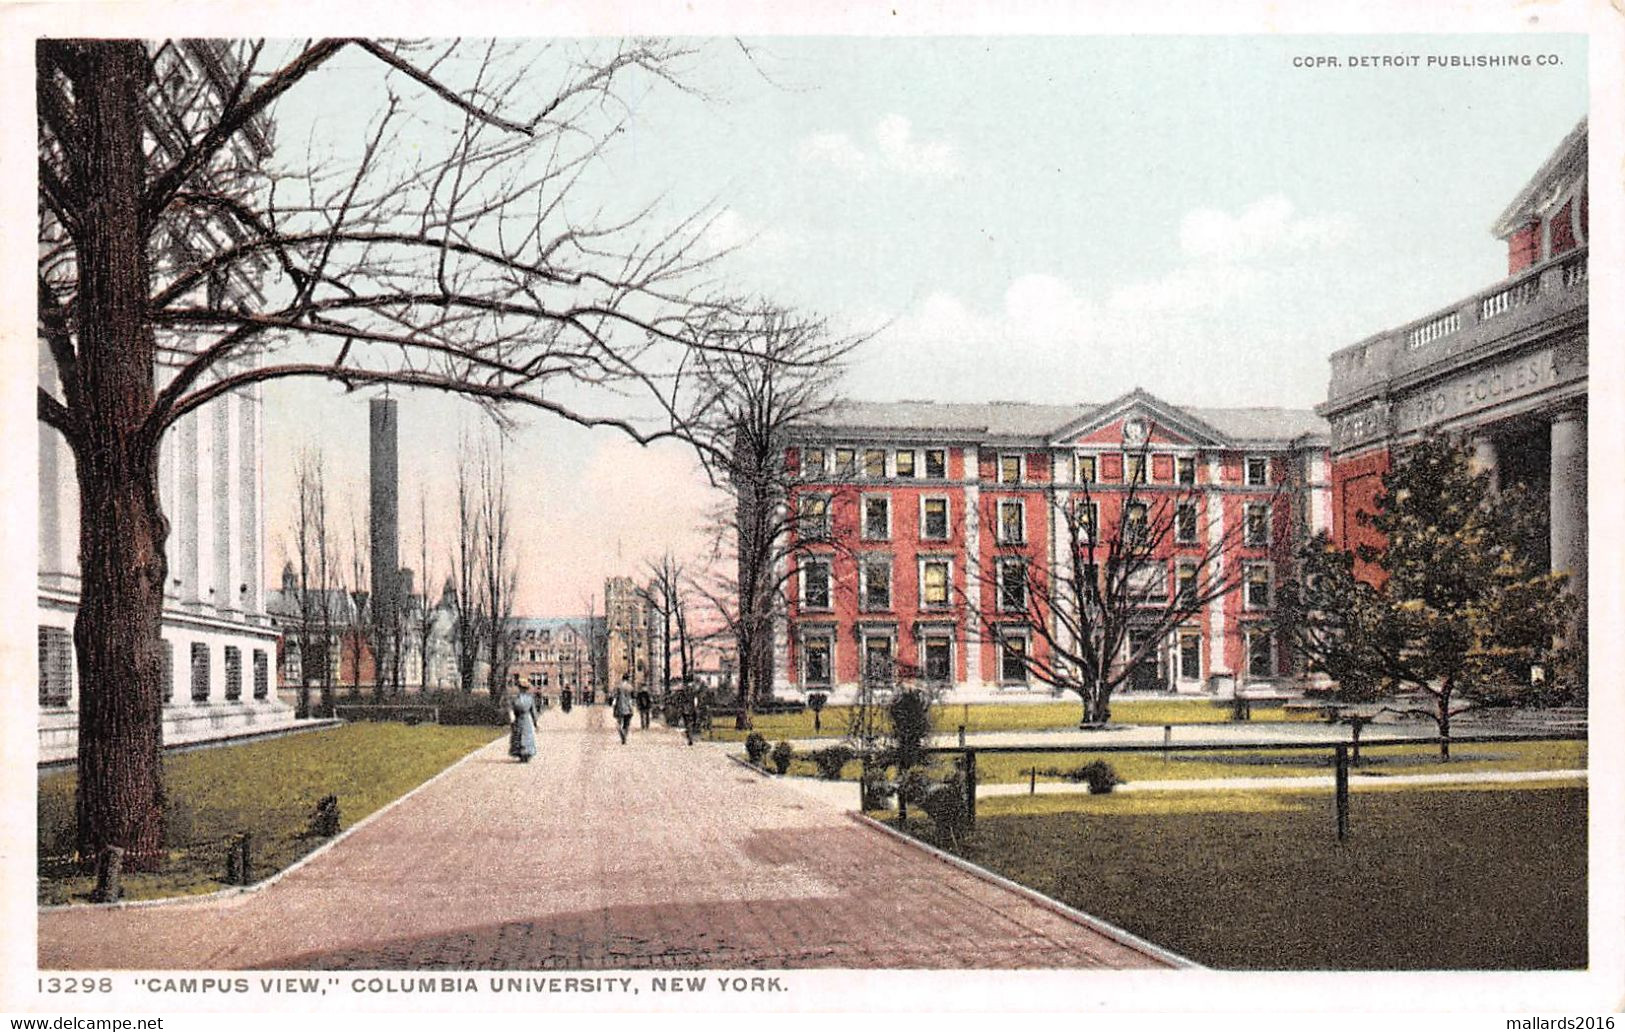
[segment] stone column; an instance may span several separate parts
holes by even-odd
[[[1488,475],[1491,490],[1499,490],[1499,470],[1498,451],[1493,437],[1487,433],[1472,438],[1471,443],[1472,452],[1469,463],[1471,469],[1475,474],[1482,473]]]
[[[1550,428],[1550,492],[1549,496],[1550,544],[1550,567],[1555,572],[1567,572],[1570,577],[1570,586],[1581,607],[1578,623],[1579,633],[1584,634],[1587,576],[1587,423],[1585,410],[1579,408],[1561,410],[1553,416]]]

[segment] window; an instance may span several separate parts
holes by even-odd
[[[1176,457],[1176,483],[1183,485],[1194,485],[1196,481],[1196,459],[1192,457]]]
[[[1019,483],[1022,478],[1022,457],[1018,455],[1000,455],[999,460],[999,483]]]
[[[922,502],[922,521],[921,538],[929,540],[946,540],[949,535],[948,500],[944,498],[925,498]]]
[[[226,646],[224,651],[225,665],[225,699],[233,702],[241,700],[242,686],[242,671],[241,652],[239,648],[234,646]]]
[[[1004,683],[1026,683],[1028,678],[1027,657],[1027,640],[1024,634],[1008,631],[1001,631],[999,635],[1000,643],[1000,681]]]
[[[544,684],[544,675],[538,672],[531,672],[529,675],[529,684],[534,688],[541,688]]]
[[[864,608],[870,610],[890,610],[892,602],[891,589],[892,562],[890,556],[868,556],[861,561],[860,568],[862,597]]]
[[[808,686],[828,687],[831,683],[832,664],[831,659],[832,643],[827,636],[809,636],[802,641],[802,661],[803,683]]]
[[[829,495],[802,495],[800,501],[800,526],[799,531],[802,537],[817,539],[827,538],[830,534],[829,507]]]
[[[802,567],[801,605],[803,609],[829,609],[831,605],[831,587],[830,566],[825,560],[803,560]]]
[[[1270,519],[1270,506],[1266,504],[1248,504],[1245,509],[1244,541],[1247,546],[1256,547],[1268,546],[1269,541]]]
[[[949,600],[949,579],[950,561],[943,559],[928,559],[921,562],[921,597],[923,605],[929,607],[947,607]]]
[[[894,453],[894,467],[895,475],[899,478],[912,478],[915,474],[915,453],[911,450],[901,450]]]
[[[1249,486],[1265,486],[1269,483],[1268,472],[1268,457],[1256,456],[1248,456],[1245,461],[1245,483]]]
[[[863,471],[865,477],[873,479],[883,479],[886,475],[886,451],[882,449],[867,449],[863,454]]]
[[[253,653],[253,676],[254,680],[253,697],[262,701],[268,698],[269,686],[268,656],[265,650],[256,649]]]
[[[864,638],[864,676],[866,680],[890,682],[893,672],[893,659],[892,640],[889,636],[869,635]]]
[[[1262,627],[1256,627],[1246,630],[1247,660],[1247,672],[1250,677],[1272,677],[1275,673],[1273,635],[1270,629]]]
[[[863,500],[863,521],[862,538],[870,540],[887,540],[890,536],[890,513],[889,496],[865,496]]]
[[[923,672],[925,679],[932,682],[947,682],[952,680],[952,639],[946,635],[928,635],[923,640],[921,649]]]
[[[941,449],[929,449],[924,452],[925,477],[929,479],[946,479],[946,451]]]
[[[1026,569],[1023,563],[1016,561],[1002,561],[997,568],[997,601],[999,610],[1007,612],[1020,612],[1025,611],[1027,597],[1026,592]]]
[[[855,450],[850,448],[838,448],[834,451],[836,471],[837,476],[850,477],[855,474]]]
[[[194,702],[207,702],[210,692],[210,658],[207,643],[193,642],[191,648],[191,697]]]
[[[1177,505],[1175,515],[1175,542],[1182,544],[1191,544],[1197,541],[1197,517],[1196,506],[1194,502],[1184,502]]]
[[[1252,564],[1247,567],[1245,583],[1245,604],[1248,609],[1265,609],[1271,605],[1271,572],[1268,564]]]
[[[163,701],[166,705],[172,701],[174,692],[174,650],[173,643],[167,639],[162,641],[163,648],[162,665],[163,691]]]
[[[1178,651],[1179,677],[1186,681],[1199,681],[1201,677],[1201,640],[1200,633],[1196,631],[1181,631],[1178,635]]]
[[[825,470],[826,454],[824,448],[808,448],[803,451],[802,460],[802,476],[810,478],[821,477]]]
[[[44,626],[38,626],[39,677],[39,705],[48,708],[66,708],[71,701],[72,683],[72,643],[71,634],[63,628]]]
[[[1000,500],[998,504],[998,542],[1005,544],[1022,544],[1025,540],[1025,526],[1024,503],[1019,500]]]
[[[1075,503],[1074,511],[1076,515],[1078,543],[1094,543],[1099,511],[1097,502],[1080,502]]]
[[[1092,483],[1096,481],[1096,457],[1092,455],[1078,455],[1076,461],[1076,481],[1082,483]]]
[[[1125,575],[1125,585],[1129,599],[1138,604],[1161,602],[1167,600],[1167,568],[1159,561],[1141,561],[1128,566]]]
[[[1196,604],[1198,597],[1198,569],[1195,564],[1187,563],[1179,563],[1176,568],[1176,588],[1180,604],[1187,607]]]
[[[1142,502],[1134,502],[1127,506],[1124,513],[1124,526],[1123,537],[1125,542],[1132,545],[1144,544],[1147,534],[1147,525],[1148,513],[1146,504]]]
[[[1135,484],[1142,484],[1146,482],[1146,457],[1144,453],[1131,453],[1124,456],[1125,469],[1125,482]]]

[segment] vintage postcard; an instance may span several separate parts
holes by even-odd
[[[1620,313],[1620,10],[1578,2],[1498,5],[1121,5],[664,11],[647,4],[549,9],[50,5],[0,10],[6,27],[7,569],[3,1010],[48,1028],[151,1028],[219,1011],[339,1024],[350,1012],[679,1012],[1088,1010],[1110,1025],[1211,1014],[1440,1015],[1509,1028],[1612,1029],[1622,996],[1618,646],[1619,357]]]

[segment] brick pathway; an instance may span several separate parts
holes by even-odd
[[[45,969],[171,969],[310,968],[337,969],[943,968],[1162,967],[1161,960],[859,824],[823,800],[741,769],[714,749],[685,746],[679,734],[657,727],[620,746],[603,707],[544,713],[536,762],[518,766],[497,742],[319,857],[261,892],[207,902],[121,909],[81,908],[40,914],[39,963]]]

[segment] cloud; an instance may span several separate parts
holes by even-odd
[[[1195,209],[1182,220],[1179,236],[1181,251],[1192,260],[1232,262],[1257,260],[1284,254],[1336,248],[1351,238],[1355,227],[1351,216],[1339,213],[1315,216],[1298,216],[1291,201],[1282,195],[1271,195],[1248,205],[1238,216],[1212,208]]]
[[[783,255],[794,242],[790,234],[779,228],[754,221],[740,214],[735,208],[725,208],[716,214],[704,230],[700,244],[707,254],[744,249],[754,258]]]
[[[911,121],[899,114],[890,114],[881,119],[872,130],[873,146],[861,145],[846,134],[837,132],[816,134],[803,140],[797,152],[804,163],[829,166],[859,178],[864,178],[883,172],[911,178],[934,179],[950,177],[960,170],[957,151],[952,143],[944,139],[926,140],[914,136]]]

